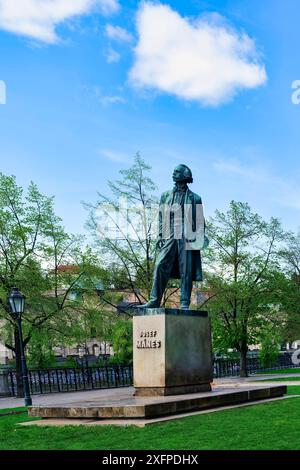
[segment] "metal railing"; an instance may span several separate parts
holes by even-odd
[[[33,369],[28,371],[31,394],[41,394],[57,392],[84,391],[85,390],[102,389],[124,387],[132,385],[133,381],[133,375],[132,366],[107,366],[105,367],[84,367],[72,368],[50,369],[41,369],[43,370]],[[9,388],[12,396],[16,396],[17,384],[16,371],[9,371],[8,376]]]
[[[280,355],[274,363],[268,367],[264,366],[260,361],[259,357],[247,357],[247,368],[248,374],[255,374],[265,372],[269,372],[273,370],[279,370],[288,368],[290,369],[299,367],[299,365],[295,365],[292,361],[292,353],[285,353]],[[213,373],[215,378],[230,377],[236,377],[240,375],[240,360],[236,359],[232,360],[230,359],[219,358],[214,360]]]
[[[94,366],[71,368],[43,369],[32,369],[28,371],[31,394],[41,394],[57,392],[65,392],[114,388],[132,386],[133,382],[133,367],[126,365],[112,366],[98,367]],[[279,356],[276,362],[271,367],[264,367],[260,362],[259,357],[248,357],[247,362],[247,369],[249,374],[253,374],[275,370],[289,368],[295,368],[300,366],[293,364],[290,353],[286,353]],[[213,365],[213,375],[216,378],[229,377],[238,377],[240,374],[240,361],[236,359],[215,358]],[[10,369],[8,376],[9,389],[12,396],[16,396],[17,388],[16,371]]]

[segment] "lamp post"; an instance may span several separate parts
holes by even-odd
[[[32,402],[31,398],[28,378],[28,374],[25,355],[23,342],[22,327],[22,314],[24,313],[25,305],[25,296],[15,287],[13,287],[11,293],[8,298],[9,306],[17,321],[18,331],[19,335],[20,349],[21,358],[22,376],[23,380],[24,392],[25,406],[31,406]]]

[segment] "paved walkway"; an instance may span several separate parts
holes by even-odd
[[[244,384],[248,384],[260,386],[263,385],[300,385],[300,380],[293,380],[296,377],[300,378],[300,373],[296,373],[292,374],[271,374],[253,375],[246,378],[234,377],[226,377],[214,380],[214,383],[220,386],[227,386],[229,385],[239,387]],[[272,379],[286,379],[279,381],[272,381]],[[290,378],[291,380],[285,380]]]
[[[131,390],[134,391],[133,387],[125,387],[123,388],[111,389],[93,390],[77,392],[72,392],[52,393],[40,395],[32,395],[32,401],[34,406],[55,405],[61,405],[65,403],[69,404],[73,402],[83,401],[90,401],[99,396],[100,395],[104,397],[117,397],[123,393],[125,389],[129,391]],[[6,398],[0,398],[0,409],[11,408],[17,407],[24,406],[24,399],[17,398],[11,397]]]
[[[300,377],[300,373],[291,373],[287,374],[262,374],[252,375],[246,378],[234,377],[225,377],[220,379],[216,379],[216,381],[229,383],[231,380],[240,382],[247,381],[245,382],[261,381],[263,380],[279,378],[279,379],[284,378],[284,379],[289,378],[291,378]],[[299,384],[300,386],[300,382],[299,380]]]
[[[120,388],[116,389],[94,390],[89,391],[75,392],[53,393],[41,395],[32,395],[33,406],[56,405],[69,404],[73,402],[86,401],[91,401],[100,396],[116,400],[124,393],[124,388]],[[246,378],[229,378],[215,379],[213,384],[219,387],[226,387],[241,388],[251,383],[252,386],[257,386],[298,385],[300,386],[300,381],[282,381],[270,382],[272,381],[260,382],[263,380],[277,378],[287,378],[300,377],[300,374],[281,374],[273,375],[267,374],[265,375],[253,376]],[[7,398],[0,398],[0,409],[14,408],[24,406],[24,399],[9,397]],[[133,387],[127,387],[126,390],[131,393],[133,393]]]

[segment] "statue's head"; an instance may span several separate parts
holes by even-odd
[[[185,165],[184,164],[180,164],[174,169],[173,176],[173,181],[175,182],[179,182],[192,183],[193,181],[192,173],[190,169]]]

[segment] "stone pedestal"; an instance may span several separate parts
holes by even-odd
[[[207,312],[187,310],[159,308],[155,309],[138,309],[133,319],[133,356],[135,396],[162,396],[205,392],[211,390],[212,372],[211,329]]]

